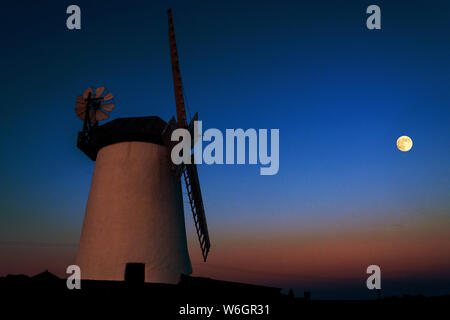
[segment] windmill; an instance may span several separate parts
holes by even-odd
[[[171,163],[171,167],[177,176],[183,175],[192,212],[197,234],[200,244],[204,261],[206,262],[210,247],[210,242],[205,213],[203,203],[197,169],[193,154],[191,164],[182,164],[176,167]],[[170,138],[173,131],[177,128],[186,128],[186,112],[181,75],[175,37],[173,21],[171,10],[169,7],[168,11],[169,29],[169,38],[173,80],[176,108],[177,122],[173,116],[169,122],[163,132],[164,141],[169,150],[169,155],[173,147],[173,144]],[[198,121],[198,113],[196,113],[190,123],[189,130],[193,138],[194,121]],[[195,146],[192,142],[191,147]]]
[[[174,129],[186,128],[193,132],[193,122],[198,119],[197,113],[187,125],[181,77],[171,12],[169,8],[169,37],[177,120],[173,117],[168,123],[156,116],[125,118],[115,119],[99,126],[98,122],[109,118],[109,112],[114,109],[113,95],[104,88],[89,88],[81,95],[77,97],[76,113],[83,122],[83,129],[79,132],[77,145],[95,164],[94,172],[85,213],[76,264],[81,268],[82,279],[107,280],[142,279],[147,282],[178,283],[181,274],[191,274],[192,268],[187,247],[181,177],[184,180],[204,261],[206,261],[210,247],[210,242],[197,169],[194,163],[175,166],[170,159],[173,142],[169,140]]]

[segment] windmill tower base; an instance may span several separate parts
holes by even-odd
[[[181,274],[191,274],[192,270],[187,246],[181,185],[169,168],[167,149],[160,140],[158,133],[163,121],[156,117],[117,119],[104,126],[98,127],[98,131],[93,133],[93,143],[91,147],[99,149],[95,156],[96,162],[85,215],[76,264],[81,268],[82,279],[103,280],[125,280],[127,266],[141,264],[144,282],[178,283]],[[122,141],[130,138],[130,132],[125,129],[131,123],[129,127],[137,141]],[[136,121],[144,125],[136,127]],[[115,134],[119,128],[120,134]]]

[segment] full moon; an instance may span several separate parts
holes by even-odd
[[[397,139],[397,148],[401,151],[405,152],[409,151],[412,148],[413,144],[412,140],[410,137],[406,136],[402,136]]]

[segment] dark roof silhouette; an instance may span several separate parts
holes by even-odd
[[[41,308],[51,303],[67,310],[74,307],[83,314],[116,315],[118,308],[125,310],[127,315],[131,310],[136,313],[148,315],[148,318],[160,319],[154,316],[163,314],[165,319],[194,319],[180,317],[180,308],[190,308],[198,306],[215,306],[214,315],[209,319],[228,319],[220,307],[224,305],[237,305],[243,307],[242,312],[248,311],[251,305],[259,305],[268,306],[269,314],[261,319],[302,319],[308,312],[315,315],[319,312],[323,312],[332,318],[336,316],[336,312],[343,311],[348,315],[348,311],[357,314],[370,310],[371,314],[378,314],[381,319],[387,314],[399,311],[403,315],[408,311],[412,314],[418,307],[428,310],[447,307],[450,300],[450,296],[425,297],[421,296],[409,296],[371,300],[309,300],[310,296],[305,294],[305,298],[299,298],[281,294],[280,289],[234,282],[230,282],[205,278],[182,276],[179,284],[141,283],[122,281],[109,281],[81,280],[81,290],[69,290],[65,279],[59,278],[47,270],[31,278],[23,275],[11,275],[4,277],[0,277],[0,293],[7,293],[2,301],[2,308],[11,307],[16,312],[17,308],[16,304],[20,307],[33,305],[39,308],[31,308],[34,316],[37,309],[48,313],[48,308]]]
[[[167,123],[158,116],[147,116],[145,117],[139,117],[119,118],[93,128],[91,134],[91,140],[87,142],[79,139],[78,146],[90,159],[95,161],[98,151],[105,146],[116,143],[130,141],[140,141],[163,145],[163,142],[161,134]]]
[[[51,273],[47,270],[45,270],[45,271],[36,275],[32,277],[32,279],[39,280],[46,280],[44,281],[53,280],[60,280],[60,278],[55,275]]]
[[[30,278],[29,276],[22,274],[8,274],[4,279],[8,280],[9,281],[14,281],[29,280]],[[1,277],[0,279],[2,279]]]

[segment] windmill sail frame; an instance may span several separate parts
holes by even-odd
[[[172,132],[177,128],[181,128],[188,129],[191,134],[191,139],[196,135],[193,134],[194,128],[194,123],[199,118],[197,113],[187,127],[186,120],[186,112],[183,88],[176,42],[171,8],[167,10],[168,16],[168,27],[169,44],[171,56],[172,74],[175,100],[177,116],[177,122],[173,117],[169,122],[163,132],[163,140],[168,149],[169,158],[171,158],[171,152],[175,143],[171,139]],[[175,165],[170,160],[170,166],[179,180],[181,174],[183,174],[195,225],[204,261],[206,261],[210,248],[210,242],[205,213],[201,192],[198,174],[196,165],[194,161],[194,156],[191,154],[191,164],[185,164]],[[191,140],[191,148],[196,141]]]
[[[198,238],[199,240],[203,258],[206,263],[206,261],[210,247],[210,241],[205,212],[202,197],[198,175],[196,164],[194,162],[194,157],[192,154],[192,159],[191,164],[186,164],[183,173],[186,187],[191,208]]]

